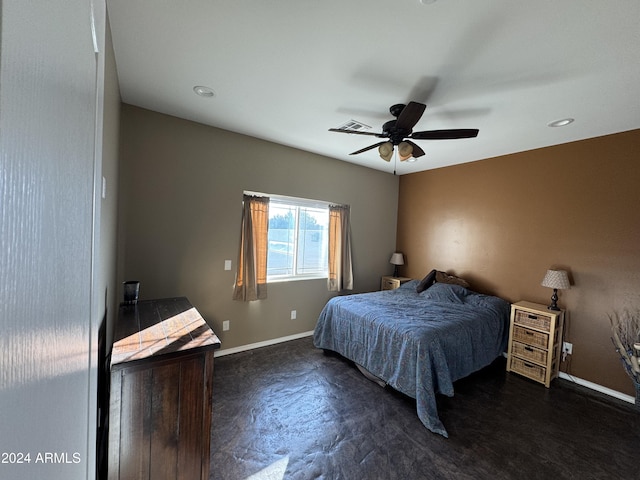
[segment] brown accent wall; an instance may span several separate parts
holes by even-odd
[[[405,254],[404,275],[419,279],[433,268],[448,271],[467,278],[476,290],[495,294],[514,302],[522,299],[547,304],[553,291],[539,285],[547,268],[563,268],[570,271],[571,289],[559,292],[559,305],[567,310],[566,340],[572,342],[574,352],[569,361],[561,363],[561,370],[581,378],[630,395],[635,392],[611,344],[608,314],[624,310],[640,310],[640,131],[627,132],[494,158],[482,161],[402,176],[400,180],[397,249]]]

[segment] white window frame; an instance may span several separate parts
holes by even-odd
[[[327,221],[329,214],[329,206],[333,203],[323,201],[289,196],[245,191],[244,194],[251,195],[269,197],[270,201],[270,207],[277,204],[294,206],[300,208],[305,208],[326,210],[327,214]],[[299,216],[297,216],[295,230],[295,246],[293,250],[294,258],[294,273],[282,275],[269,275],[269,268],[267,265],[267,283],[273,283],[317,279],[328,279],[328,260],[324,266],[323,272],[319,273],[300,274],[296,274],[298,249],[298,226]],[[328,230],[325,237],[325,247],[328,254]]]

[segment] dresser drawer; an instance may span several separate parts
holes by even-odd
[[[512,356],[510,360],[510,370],[530,378],[539,382],[545,382],[546,374],[546,368],[531,362]]]
[[[548,358],[548,351],[514,341],[512,345],[512,354],[517,356],[525,360],[529,360],[541,364],[546,365]]]
[[[514,319],[515,323],[521,325],[533,328],[547,332],[551,332],[552,317],[550,316],[537,313],[536,314],[526,311],[520,310],[516,310]]]
[[[519,342],[534,346],[545,348],[548,346],[549,336],[548,334],[530,330],[519,326],[514,324],[513,329],[513,340]]]

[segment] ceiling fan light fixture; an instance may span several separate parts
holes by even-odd
[[[407,142],[400,142],[398,146],[398,154],[399,156],[401,161],[405,161],[412,157],[413,153],[413,146]]]
[[[393,154],[393,144],[390,142],[385,142],[378,148],[379,154],[382,159],[388,162],[390,161]]]

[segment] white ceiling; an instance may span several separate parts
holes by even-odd
[[[413,131],[458,128],[479,128],[477,139],[417,141],[427,154],[413,163],[397,162],[398,175],[640,128],[640,2],[636,0],[541,0],[535,1],[479,0],[352,0],[107,0],[122,99],[126,103],[392,173],[395,163],[381,160],[376,149],[352,157],[349,153],[381,140],[373,137],[327,132],[354,118],[380,133],[382,124],[391,118],[389,106],[413,100],[427,104],[427,109]],[[209,86],[215,93],[214,98],[201,98],[192,92],[195,85]],[[549,122],[567,117],[575,117],[575,122],[559,129],[546,126]]]

